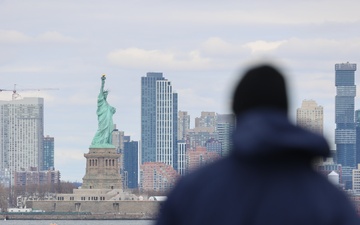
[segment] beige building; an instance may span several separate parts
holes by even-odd
[[[201,112],[201,116],[195,118],[195,126],[196,128],[201,127],[211,127],[216,128],[217,120],[217,114],[214,112]]]
[[[179,111],[178,114],[178,140],[185,140],[186,138],[187,130],[191,129],[190,128],[190,115],[185,111]]]
[[[319,134],[323,134],[323,107],[318,105],[317,104],[314,100],[303,100],[301,107],[297,109],[296,121],[297,125],[310,130],[314,132]]]
[[[354,191],[360,193],[360,165],[359,163],[357,169],[353,169],[352,173],[352,177],[353,189]]]

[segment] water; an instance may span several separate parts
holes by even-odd
[[[4,221],[0,220],[0,225],[49,225],[53,224],[60,225],[152,225],[154,224],[154,220],[10,220]]]

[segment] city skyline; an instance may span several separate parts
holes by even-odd
[[[360,23],[360,16],[357,10],[360,6],[358,1],[327,1],[291,3],[279,0],[275,2],[257,1],[196,2],[138,1],[129,3],[110,1],[106,4],[97,1],[89,2],[80,0],[76,2],[67,1],[35,4],[31,1],[0,1],[0,48],[0,89],[11,90],[0,92],[0,100],[10,100],[14,83],[21,97],[44,97],[44,134],[55,138],[55,169],[60,170],[63,181],[82,181],[86,162],[84,156],[96,131],[96,101],[99,77],[104,73],[108,76],[109,102],[118,110],[113,119],[118,128],[134,140],[140,140],[140,104],[141,100],[139,80],[148,72],[162,72],[172,83],[179,96],[178,110],[189,112],[192,128],[194,123],[194,118],[200,116],[201,111],[210,111],[225,114],[229,113],[233,85],[247,66],[262,60],[272,62],[280,66],[288,78],[290,99],[290,115],[295,122],[296,110],[304,99],[313,99],[324,108],[324,133],[334,150],[335,108],[334,63],[360,63],[360,31],[356,28]],[[360,99],[355,97],[355,110],[360,108]],[[43,90],[36,92],[22,90],[39,88]],[[357,76],[354,83],[359,84],[360,80]],[[53,87],[59,90],[44,90]],[[311,9],[322,8],[321,12]]]

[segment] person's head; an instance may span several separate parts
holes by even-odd
[[[232,109],[235,115],[238,115],[246,111],[257,108],[274,108],[283,111],[287,113],[288,109],[288,102],[286,90],[286,86],[285,81],[283,76],[277,69],[270,65],[261,65],[251,68],[245,73],[243,77],[238,84],[235,90],[233,98]]]

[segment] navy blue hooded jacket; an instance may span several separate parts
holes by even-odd
[[[198,170],[180,180],[176,186],[170,193],[167,200],[161,208],[157,225],[268,225],[360,225],[360,221],[351,203],[342,191],[329,182],[326,177],[317,173],[312,167],[311,163],[314,157],[324,157],[329,155],[329,148],[326,140],[322,137],[296,126],[289,122],[285,112],[273,110],[257,110],[242,114],[237,119],[237,127],[234,133],[234,149],[228,156],[212,164]]]

